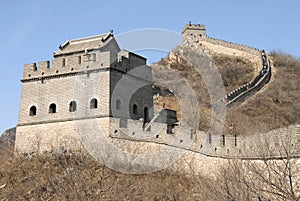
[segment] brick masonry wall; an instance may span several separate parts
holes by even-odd
[[[84,53],[78,53],[71,55],[66,56],[62,56],[55,58],[52,62],[48,61],[40,62],[38,64],[34,63],[30,64],[24,64],[24,70],[23,79],[45,78],[48,76],[57,76],[68,73],[72,73],[76,72],[96,69],[103,68],[108,68],[115,60],[116,62],[117,57],[116,53],[107,52],[93,51],[88,54],[96,54],[95,60],[86,60]],[[65,59],[65,66],[63,66],[62,59]],[[81,62],[79,62],[79,55],[81,58]]]
[[[22,81],[22,91],[18,124],[17,131],[16,149],[20,152],[41,152],[47,150],[58,150],[62,146],[66,149],[78,149],[80,146],[80,138],[75,134],[81,130],[89,136],[97,135],[98,131],[86,126],[90,124],[92,119],[99,118],[107,118],[113,116],[138,119],[144,116],[144,108],[147,107],[149,111],[149,117],[153,117],[152,78],[152,72],[151,67],[145,65],[147,60],[132,53],[126,51],[116,52],[118,48],[113,44],[109,44],[101,49],[95,49],[88,52],[92,59],[88,59],[83,51],[80,53],[76,52],[68,55],[56,55],[51,65],[50,61],[24,65],[24,75]],[[115,110],[116,106],[116,97],[121,100],[122,106],[119,110]],[[91,99],[96,99],[98,103],[96,108],[90,108]],[[70,111],[70,104],[72,101],[76,102],[76,111]],[[50,105],[54,103],[56,106],[56,113],[50,113]],[[30,108],[36,107],[36,115],[30,115]],[[137,105],[138,110],[137,114],[133,114],[133,104]],[[100,124],[105,128],[109,126],[109,121],[104,124]],[[67,139],[71,139],[68,145],[61,145],[66,143]],[[86,125],[80,125],[84,120]],[[108,134],[107,129],[104,133]]]
[[[165,133],[165,129],[161,129],[163,125],[155,123],[150,131],[141,131],[141,122],[135,121],[127,122],[127,128],[119,128],[118,123],[119,119],[111,119],[111,127],[110,134],[113,143],[117,146],[121,146],[125,153],[146,154],[159,152],[160,162],[168,164],[173,158],[168,155],[163,155],[167,153],[176,155],[181,152],[183,153],[172,164],[171,169],[178,170],[182,172],[197,173],[216,170],[228,159],[238,158],[243,159],[250,159],[252,160],[280,158],[285,156],[287,150],[290,157],[299,157],[300,153],[297,145],[300,141],[300,125],[294,125],[287,128],[276,129],[266,133],[247,136],[234,136],[228,135],[226,136],[211,134],[211,142],[209,142],[207,133],[197,131],[197,135],[191,135],[188,128],[182,128],[175,130],[175,135],[169,135]],[[153,161],[153,166],[154,168],[158,165]],[[130,133],[134,130],[134,134]],[[142,164],[134,164],[138,166]]]
[[[19,125],[55,121],[62,121],[83,118],[87,118],[95,116],[109,116],[109,82],[110,78],[109,71],[102,71],[104,72],[93,73],[67,77],[56,79],[48,79],[43,81],[24,82],[22,88],[22,93],[20,107],[19,119],[18,123]],[[98,99],[98,108],[94,109],[90,109],[90,101],[94,98]],[[69,105],[71,101],[76,101],[77,106],[76,111],[72,112],[69,111]],[[56,113],[49,113],[49,107],[51,103],[56,103]],[[35,116],[30,116],[29,111],[31,106],[36,106],[37,111]]]
[[[198,131],[196,135],[192,134],[189,128],[176,128],[174,135],[166,135],[166,125],[155,123],[150,127],[151,131],[142,131],[143,122],[139,120],[127,120],[127,128],[120,128],[120,119],[111,117],[117,117],[138,119],[143,116],[143,109],[148,106],[150,119],[153,115],[152,82],[151,68],[147,66],[136,72],[132,71],[145,64],[145,60],[133,54],[123,52],[119,54],[111,52],[96,52],[96,60],[79,63],[79,54],[74,54],[66,57],[65,66],[62,68],[62,57],[55,58],[51,66],[50,62],[40,62],[36,68],[35,64],[25,65],[21,98],[19,120],[17,129],[15,150],[20,153],[27,152],[36,152],[74,150],[81,150],[83,146],[89,150],[97,157],[104,157],[103,155],[97,155],[97,151],[103,151],[103,147],[107,146],[104,141],[126,152],[139,154],[157,152],[159,157],[157,160],[142,164],[135,160],[136,165],[148,165],[159,166],[163,163],[170,161],[164,161],[167,153],[176,153],[183,150],[187,151],[179,161],[174,165],[174,169],[186,169],[190,168],[203,170],[203,157],[207,156],[204,163],[214,166],[223,162],[223,158],[254,158],[261,157],[261,153],[266,153],[268,157],[275,157],[280,154],[277,148],[282,147],[283,139],[293,139],[290,143],[294,146],[299,143],[299,126],[292,126],[287,129],[272,131],[266,134],[260,134],[249,136],[219,136]],[[260,67],[260,58],[255,49],[209,38],[203,34],[200,39],[195,37],[191,39],[192,44],[200,48],[205,47],[214,51],[246,57],[253,61],[257,56]],[[115,113],[111,110],[116,107],[116,101],[119,97],[124,106]],[[91,98],[96,98],[98,102],[98,109],[89,108]],[[75,112],[69,112],[69,105],[70,101],[76,101],[77,107]],[[49,107],[50,103],[56,103],[57,112],[49,115]],[[33,116],[28,115],[32,105],[37,107],[37,114]],[[133,115],[133,103],[138,105],[138,113]],[[273,151],[263,149],[266,143],[271,146]],[[300,154],[295,148],[294,155]],[[71,73],[81,72],[79,75]],[[98,71],[88,72],[93,69]],[[126,160],[125,154],[122,158]]]
[[[160,168],[164,165],[172,170],[196,174],[203,172],[213,173],[224,164],[228,158],[258,159],[261,158],[275,158],[281,154],[283,144],[287,143],[294,148],[290,153],[294,155],[300,154],[296,146],[300,139],[299,132],[299,125],[292,126],[287,129],[279,129],[263,134],[259,134],[248,136],[225,136],[225,143],[223,143],[223,138],[219,136],[213,136],[210,144],[208,140],[208,134],[203,132],[198,132],[197,135],[190,135],[190,129],[179,128],[175,130],[175,135],[170,135],[166,134],[166,125],[159,123],[153,123],[149,131],[142,131],[142,122],[137,120],[127,120],[127,124],[126,128],[120,128],[120,119],[106,117],[101,118],[77,120],[65,122],[59,122],[35,125],[31,126],[19,126],[17,129],[16,151],[21,153],[26,152],[33,153],[51,151],[76,150],[82,150],[83,147],[87,148],[92,155],[99,160],[103,160],[109,164],[106,165],[123,165],[126,169],[129,161],[131,168],[147,167],[151,169]],[[130,161],[128,157],[127,153],[136,154],[141,154],[150,160],[138,160]],[[286,139],[292,139],[289,143]]]
[[[70,121],[65,121],[33,125],[21,126],[17,126],[17,131],[15,149],[16,153],[37,153],[50,152],[55,151],[53,152],[68,150],[75,150],[80,151],[83,147],[82,140],[89,141],[93,141],[98,135],[105,134],[109,133],[109,117],[104,117],[102,118],[95,118],[78,120]]]
[[[144,114],[143,111],[146,106],[149,111],[149,117],[151,118],[153,115],[153,103],[151,75],[151,71],[149,71],[144,74],[138,75],[140,74],[130,71],[126,74],[120,73],[122,72],[112,70],[110,75],[110,85],[111,95],[110,99],[112,104],[111,116],[115,117],[126,118],[133,118],[135,119],[142,118]],[[117,110],[116,104],[117,100],[121,100],[121,109]],[[136,104],[138,109],[136,116],[133,112],[133,105]],[[149,69],[149,67],[144,67],[143,66],[142,70],[137,70],[137,72],[141,71],[146,72],[143,69]],[[148,76],[148,80],[144,79],[145,76]]]
[[[218,39],[212,38],[207,36],[206,33],[205,26],[204,29],[193,29],[193,24],[191,30],[188,25],[187,27],[183,33],[182,38],[182,46],[189,46],[194,48],[197,50],[203,51],[212,54],[216,53],[220,54],[224,54],[232,56],[237,56],[245,58],[254,63],[256,68],[255,70],[258,72],[261,66],[261,55],[260,51],[256,48],[255,48],[241,44],[238,44]],[[175,57],[172,54],[171,57]]]

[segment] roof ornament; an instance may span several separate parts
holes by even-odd
[[[60,45],[59,48],[61,50],[70,43],[70,40],[67,40],[64,44]]]
[[[111,28],[109,31],[109,36],[113,36],[113,30]]]
[[[110,29],[108,34],[104,37],[101,38],[101,41],[104,42],[112,36],[113,36],[113,31],[114,30]]]

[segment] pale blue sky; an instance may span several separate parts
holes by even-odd
[[[17,122],[21,92],[21,85],[20,81],[23,71],[23,64],[30,63],[52,59],[52,53],[57,50],[59,45],[70,39],[105,33],[110,29],[114,30],[115,35],[136,29],[149,28],[160,28],[170,30],[180,34],[182,28],[188,21],[207,24],[207,34],[212,37],[243,44],[267,50],[279,49],[299,57],[300,53],[300,30],[299,26],[300,14],[300,1],[296,0],[253,0],[249,1],[233,0],[186,0],[182,1],[166,0],[140,0],[122,1],[94,0],[90,1],[68,0],[19,0],[1,1],[0,14],[1,31],[0,36],[0,65],[1,69],[0,80],[1,103],[0,108],[1,114],[0,133],[6,129],[15,126]],[[162,52],[143,51],[143,55],[149,58],[150,63],[166,54]],[[174,47],[179,44],[174,43]]]

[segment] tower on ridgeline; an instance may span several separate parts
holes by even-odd
[[[182,31],[182,45],[187,39],[198,40],[204,40],[202,39],[206,37],[206,26],[203,24],[193,24],[189,23],[185,25]]]

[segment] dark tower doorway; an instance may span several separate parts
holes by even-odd
[[[151,121],[150,120],[149,116],[149,112],[148,107],[144,107],[143,122],[143,131],[145,129],[147,122]]]
[[[144,121],[145,123],[150,121],[149,115],[149,111],[148,107],[145,107],[144,110]]]

